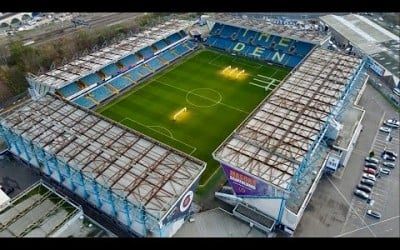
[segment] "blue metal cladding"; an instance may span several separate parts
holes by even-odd
[[[82,197],[87,201],[119,221],[136,234],[144,237],[147,236],[147,229],[151,228],[155,230],[154,233],[164,236],[163,226],[160,227],[157,219],[152,217],[145,212],[144,207],[138,207],[131,203],[121,194],[114,193],[109,187],[100,184],[93,178],[81,171],[68,165],[61,157],[45,151],[41,145],[28,141],[30,139],[14,133],[0,124],[0,136],[3,138],[11,152],[24,159],[42,172],[58,182],[65,187]]]

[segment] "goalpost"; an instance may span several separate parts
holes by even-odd
[[[183,108],[176,113],[175,114],[173,117],[173,120],[176,120],[177,117],[184,112],[188,111],[187,110],[187,107],[185,107]]]

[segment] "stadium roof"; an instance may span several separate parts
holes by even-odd
[[[302,28],[298,25],[294,25],[276,24],[269,20],[266,14],[264,20],[253,18],[249,18],[244,15],[237,15],[226,13],[217,13],[212,15],[211,14],[211,19],[217,20],[218,22],[225,23],[229,25],[233,25],[250,28],[253,30],[285,37],[301,41],[310,42],[318,44],[322,43],[330,37],[326,34],[318,30],[309,30]],[[300,23],[304,26],[303,21],[297,21]]]
[[[215,159],[221,162],[240,169],[282,189],[287,189],[292,179],[308,151],[320,132],[322,127],[338,101],[341,94],[349,82],[361,60],[357,58],[317,48],[310,55],[303,63],[282,82],[278,89],[275,89],[265,102],[261,103],[257,109],[218,147],[213,154]]]
[[[128,201],[139,207],[143,205],[145,212],[160,220],[174,205],[183,194],[199,177],[205,168],[205,163],[190,156],[167,146],[133,130],[127,128],[95,113],[69,103],[52,95],[47,95],[38,100],[32,100],[23,106],[4,114],[1,124],[51,154],[55,154],[61,162],[65,162],[76,171],[80,171],[86,176],[93,179],[106,188],[110,188],[115,193],[127,198]]]
[[[351,44],[357,47],[366,53],[366,54],[371,56],[384,67],[390,71],[390,72],[400,78],[400,71],[399,67],[400,63],[399,55],[400,47],[400,38],[377,24],[362,16],[354,14],[350,14],[345,16],[328,15],[320,18],[331,28],[351,42]]]
[[[176,32],[176,30],[183,29],[192,24],[192,22],[187,20],[173,19],[143,32],[124,39],[118,42],[82,57],[41,75],[32,77],[34,80],[58,89],[87,75],[96,72],[109,64],[114,63],[120,59],[141,49]]]

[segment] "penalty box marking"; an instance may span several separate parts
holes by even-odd
[[[191,155],[197,150],[197,148],[180,140],[173,137],[172,132],[168,129],[162,126],[157,125],[149,126],[137,121],[132,119],[128,117],[126,117],[119,121],[119,123],[123,123],[123,121],[127,120],[138,124],[151,130],[159,134],[163,135],[172,139],[188,147],[194,149],[188,154]],[[168,135],[159,131],[160,130],[153,129],[157,127],[160,128],[161,128],[168,132],[171,135]],[[172,147],[173,149],[173,146],[169,146]]]

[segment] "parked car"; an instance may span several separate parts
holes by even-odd
[[[381,131],[386,133],[390,133],[391,132],[391,128],[384,126],[382,126],[378,129]]]
[[[373,181],[376,181],[376,179],[375,175],[370,174],[366,173],[363,173],[362,176],[364,178],[369,179]]]
[[[363,172],[364,170],[364,173],[367,173],[375,175],[377,174],[377,171],[375,169],[371,168],[364,168]]]
[[[382,164],[384,167],[390,168],[394,168],[395,167],[395,163],[393,162],[384,161]]]
[[[400,121],[399,121],[395,119],[389,119],[385,121],[384,120],[384,125],[385,125],[392,128],[399,128],[400,126]]]
[[[381,213],[378,212],[373,210],[367,210],[366,214],[377,219],[380,219],[381,217]]]
[[[398,156],[397,153],[393,152],[395,151],[388,150],[384,150],[382,153],[382,154],[386,154],[395,158],[399,157]]]
[[[396,158],[387,154],[383,154],[382,157],[383,159],[389,161],[393,161],[393,163],[396,159]]]
[[[369,197],[369,195],[363,191],[358,189],[357,188],[354,192],[355,195],[363,199],[368,199]]]
[[[374,164],[379,164],[379,159],[378,159],[374,157],[366,157],[365,160],[367,162],[376,163]]]
[[[390,169],[386,168],[380,168],[380,171],[379,172],[383,174],[389,175],[391,171]]]
[[[366,164],[365,163],[364,168],[371,168],[375,170],[378,170],[378,166],[376,164],[372,165],[368,165]]]
[[[369,162],[365,162],[364,166],[365,164],[365,167],[369,167],[372,168],[377,169],[378,165],[375,163]]]
[[[357,189],[364,191],[365,193],[369,193],[368,194],[372,192],[372,191],[371,187],[366,186],[361,184],[358,184],[357,187]]]
[[[375,182],[369,179],[361,178],[360,183],[361,184],[371,187],[373,187],[375,183]]]

